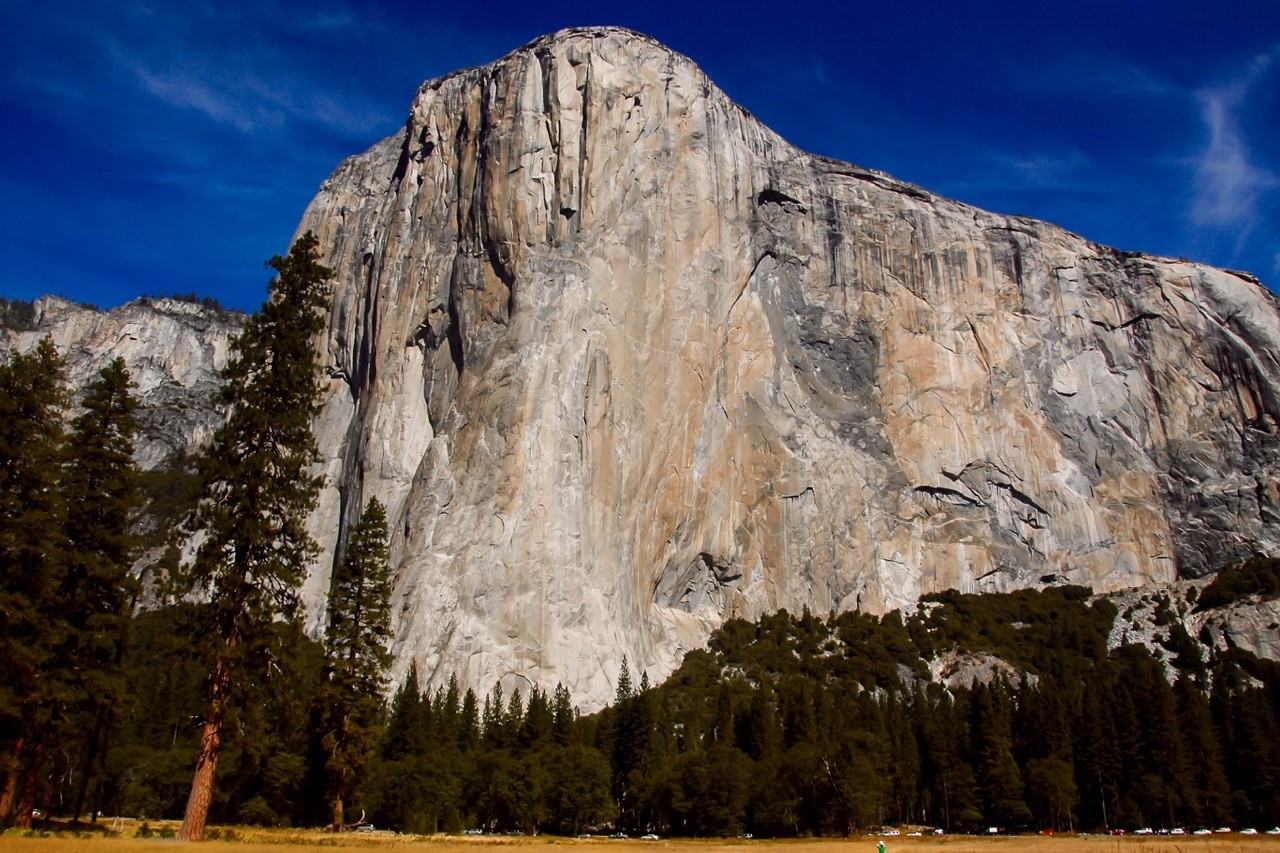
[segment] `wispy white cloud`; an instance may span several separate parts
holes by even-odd
[[[279,116],[272,121],[272,112],[261,109],[261,104],[247,104],[231,96],[225,88],[211,85],[182,71],[171,73],[151,69],[131,61],[128,66],[144,90],[170,106],[199,112],[216,122],[228,124],[245,133],[251,132],[266,124],[279,124]]]
[[[362,83],[341,72],[327,54],[345,45],[365,46],[378,43],[384,22],[375,15],[357,15],[345,0],[326,0],[306,14],[274,0],[260,0],[251,6],[201,4],[126,6],[108,13],[92,8],[44,22],[44,40],[65,44],[77,64],[73,75],[66,62],[45,60],[38,54],[19,71],[24,85],[47,94],[60,103],[100,100],[106,93],[117,105],[128,100],[144,115],[147,102],[190,113],[257,139],[290,134],[294,123],[322,125],[332,134],[367,140],[400,124],[404,104],[369,97]]]
[[[313,81],[294,79],[284,75],[269,81],[258,72],[245,67],[213,67],[206,65],[192,65],[175,68],[157,67],[135,55],[119,52],[116,60],[130,72],[144,91],[172,107],[193,110],[218,123],[230,126],[243,133],[252,133],[279,127],[289,120],[317,123],[352,135],[363,136],[395,122],[394,117],[358,104],[344,103],[320,90]]]
[[[347,29],[358,24],[360,20],[351,9],[339,8],[340,9],[298,14],[293,20],[296,29],[302,31],[334,31]]]
[[[1189,162],[1194,169],[1193,194],[1189,213],[1192,224],[1209,229],[1238,231],[1240,241],[1244,240],[1257,222],[1259,203],[1262,196],[1280,186],[1280,177],[1255,161],[1248,140],[1242,129],[1239,116],[1259,82],[1263,79],[1280,53],[1278,48],[1270,53],[1255,58],[1243,74],[1225,86],[1201,89],[1195,95],[1208,135],[1206,146]]]
[[[1065,154],[1039,154],[1028,157],[1011,157],[1007,159],[1007,166],[1023,185],[1044,188],[1061,188],[1079,185],[1082,172],[1090,167],[1089,159],[1080,151],[1073,150]]]
[[[1026,90],[1061,92],[1091,92],[1133,99],[1146,99],[1184,96],[1185,92],[1181,87],[1149,69],[1114,56],[1102,57],[1083,55],[1072,55],[1060,59],[1040,71],[1028,73],[1023,69],[1009,77],[1013,85]]]
[[[991,144],[984,140],[957,138],[947,140],[946,148],[954,154],[954,159],[943,164],[950,176],[937,178],[929,183],[930,188],[942,193],[962,197],[1021,194],[1093,195],[1110,180],[1100,164],[1077,148],[1062,150],[1011,150],[1004,144]]]

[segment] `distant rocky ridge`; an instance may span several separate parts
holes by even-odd
[[[213,395],[220,385],[219,372],[226,362],[231,340],[243,325],[244,315],[215,309],[189,302],[163,298],[142,298],[109,311],[102,311],[50,295],[35,300],[31,320],[12,326],[0,326],[0,358],[12,350],[30,351],[42,337],[50,336],[68,363],[68,384],[75,401],[103,367],[116,357],[123,358],[137,386],[133,391],[140,403],[136,457],[141,468],[152,470],[193,451],[206,442],[225,415],[213,406]]]

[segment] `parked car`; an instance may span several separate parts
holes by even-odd
[[[1258,834],[1258,831],[1254,828],[1247,828],[1240,830],[1240,835],[1248,835],[1252,836]]]
[[[641,840],[651,841],[655,841],[659,840],[659,836],[653,833],[649,833],[641,836]]]

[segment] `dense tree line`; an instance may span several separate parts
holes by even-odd
[[[620,780],[625,767],[614,761],[615,783],[624,785],[623,825],[689,834],[728,834],[745,830],[761,835],[844,833],[887,823],[916,823],[968,831],[994,825],[1010,828],[1077,828],[1274,823],[1280,815],[1276,768],[1280,755],[1274,735],[1280,701],[1280,666],[1237,651],[1204,661],[1185,643],[1170,681],[1165,666],[1142,645],[1126,645],[1108,654],[1105,638],[1116,614],[1105,600],[1090,605],[1084,589],[1062,588],[995,596],[935,595],[907,620],[894,612],[881,620],[855,612],[824,619],[776,613],[755,623],[731,622],[714,638],[710,651],[690,653],[681,669],[651,697],[620,704],[606,713],[621,736],[628,714],[641,716],[646,766]],[[923,662],[954,650],[994,653],[1017,666],[1014,673],[950,690],[928,675]],[[690,796],[708,776],[718,780],[714,790]]]
[[[343,797],[344,816],[410,832],[483,830],[571,833],[602,827],[676,835],[840,835],[886,824],[912,823],[961,831],[1005,829],[1273,825],[1280,814],[1278,711],[1280,707],[1280,666],[1237,651],[1205,659],[1183,647],[1172,672],[1144,646],[1130,644],[1108,653],[1105,637],[1117,613],[1107,601],[1091,602],[1082,588],[988,596],[936,595],[910,616],[772,614],[754,623],[733,620],[661,686],[634,685],[625,666],[613,705],[598,714],[579,716],[567,691],[475,695],[455,682],[424,692],[414,671],[385,708],[366,705],[359,738],[368,751],[349,766]],[[231,726],[211,820],[322,825],[334,822],[332,712],[323,648],[294,634],[289,678],[252,685]],[[107,812],[179,817],[195,748],[200,686],[207,669],[196,649],[183,650],[187,604],[137,617],[137,641],[127,663],[130,681],[163,678],[166,689],[139,692],[111,751],[96,803]],[[926,663],[947,652],[996,655],[1014,664],[1010,672],[951,689]]]

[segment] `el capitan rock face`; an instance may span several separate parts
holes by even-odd
[[[730,101],[690,61],[633,32],[591,28],[540,39],[493,64],[430,81],[418,91],[403,131],[340,165],[303,217],[338,271],[325,355],[334,374],[319,431],[331,481],[312,525],[328,551],[305,589],[318,625],[334,550],[368,497],[385,502],[392,524],[397,673],[415,661],[425,679],[458,677],[479,689],[562,682],[589,708],[611,697],[622,658],[660,678],[729,614],[749,617],[778,608],[889,610],[943,587],[982,592],[1067,580],[1104,590],[1197,575],[1280,542],[1277,483],[1280,327],[1275,298],[1254,281],[1200,265],[1117,252],[1041,222],[986,213],[867,170],[797,151]]]

